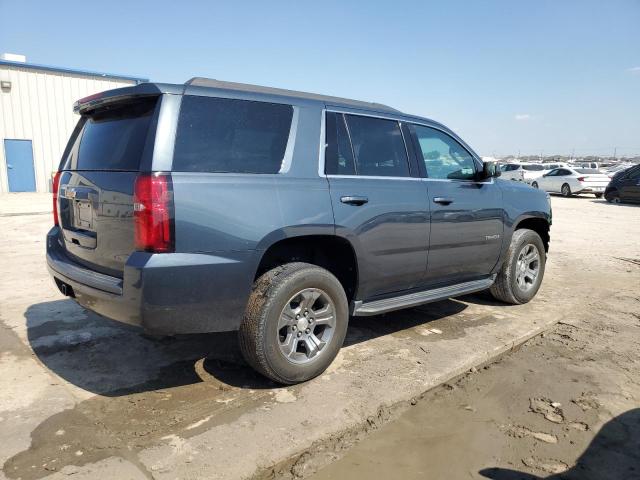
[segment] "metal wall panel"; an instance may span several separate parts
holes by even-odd
[[[3,143],[3,139],[14,139],[31,140],[33,144],[34,166],[37,192],[48,192],[52,173],[57,169],[65,144],[79,118],[72,110],[73,104],[76,100],[101,91],[135,84],[135,81],[76,74],[0,65],[0,80],[11,82],[11,89],[0,89],[0,192],[9,192]]]

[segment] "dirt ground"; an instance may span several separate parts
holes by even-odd
[[[385,425],[357,444],[339,459],[313,476],[314,480],[339,479],[366,479],[485,478],[510,480],[539,478],[604,479],[640,479],[640,255],[640,208],[627,206],[616,209],[603,203],[580,198],[567,200],[554,198],[554,221],[552,250],[546,284],[556,284],[554,274],[560,269],[568,269],[571,291],[564,300],[574,308],[558,325],[497,361],[426,393],[398,419]]]
[[[0,279],[0,479],[75,478],[305,478],[365,478],[481,478],[481,469],[502,468],[544,476],[564,468],[574,469],[577,458],[622,469],[633,462],[633,443],[640,437],[636,410],[639,405],[638,344],[640,340],[640,207],[611,205],[591,198],[553,198],[554,220],[551,251],[543,287],[534,301],[524,306],[505,306],[482,294],[437,303],[384,316],[352,319],[344,348],[327,373],[301,386],[282,388],[253,373],[240,359],[234,334],[197,335],[158,341],[135,329],[89,313],[57,292],[44,267],[44,236],[50,225],[50,216],[37,214],[44,206],[24,216],[11,207],[1,214],[0,256],[5,274]],[[485,369],[480,366],[561,321],[558,326]],[[522,478],[507,473],[491,470],[488,478]],[[603,451],[623,451],[600,461]],[[461,373],[478,367],[478,371],[457,378]]]

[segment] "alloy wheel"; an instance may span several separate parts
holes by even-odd
[[[540,270],[540,254],[537,247],[532,244],[527,244],[520,251],[516,264],[516,283],[519,289],[523,292],[527,292],[535,286]]]
[[[285,305],[280,315],[278,326],[278,338],[280,351],[287,359],[293,363],[301,364],[309,362],[321,355],[325,348],[330,342],[334,334],[336,323],[336,309],[334,303],[325,291],[315,288],[307,288],[295,294]]]

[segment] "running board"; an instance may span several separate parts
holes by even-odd
[[[354,301],[352,307],[352,316],[368,316],[380,314],[392,311],[411,307],[423,304],[480,291],[488,288],[495,282],[495,274],[485,279],[471,281],[449,286],[432,289],[410,294],[368,302]]]

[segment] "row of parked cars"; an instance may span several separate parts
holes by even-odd
[[[577,166],[564,163],[548,164],[507,163],[500,166],[502,179],[525,182],[533,187],[549,192],[561,194],[566,197],[578,194],[593,194],[597,198],[605,197],[607,201],[615,203],[626,202],[640,202],[640,165],[632,165],[625,168],[617,167],[608,171],[599,169],[597,165],[591,165]]]

